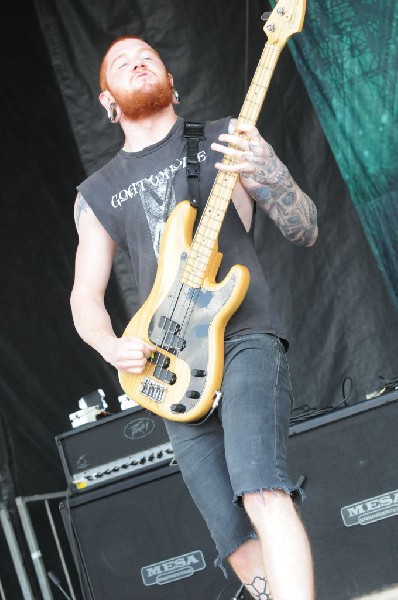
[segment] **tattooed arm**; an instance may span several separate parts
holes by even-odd
[[[241,184],[248,194],[256,201],[258,205],[275,223],[285,237],[294,243],[305,246],[313,245],[317,237],[317,212],[314,203],[299,187],[291,176],[287,168],[278,158],[272,148],[261,136],[254,126],[242,125],[237,133],[242,135],[228,133],[220,135],[219,140],[230,144],[230,148],[217,143],[212,144],[212,148],[234,159],[231,165],[216,164],[217,168],[227,171],[239,172]],[[236,121],[231,121],[232,127],[236,127]]]

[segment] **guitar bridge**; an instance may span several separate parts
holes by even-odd
[[[148,397],[158,403],[162,403],[164,401],[164,397],[166,392],[166,388],[162,385],[152,379],[148,377],[143,380],[141,384],[140,393]]]

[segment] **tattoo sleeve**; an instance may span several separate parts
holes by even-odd
[[[78,192],[75,205],[74,216],[77,230],[79,229],[79,225],[81,214],[84,212],[88,212],[89,208],[89,206],[83,196],[80,192]]]
[[[260,135],[257,141],[250,143],[245,158],[250,166],[250,170],[241,173],[241,181],[243,186],[263,211],[267,213],[287,239],[299,245],[309,246],[315,242],[317,235],[317,212],[314,203],[299,187],[292,178],[287,168],[275,154],[272,148]]]

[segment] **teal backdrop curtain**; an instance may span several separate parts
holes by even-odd
[[[385,282],[394,302],[398,306],[398,185],[397,116],[398,96],[397,92],[398,56],[398,3],[394,0],[384,0],[379,3],[368,0],[324,0],[320,2],[308,0],[303,33],[290,39],[289,46],[329,143]]]

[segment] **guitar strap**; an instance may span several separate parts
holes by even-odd
[[[200,178],[200,164],[198,158],[199,141],[206,139],[204,135],[204,123],[184,121],[184,128],[182,138],[187,140],[187,158],[186,171],[189,194],[190,194],[190,202],[193,207],[198,207],[200,198],[200,188],[199,184]]]

